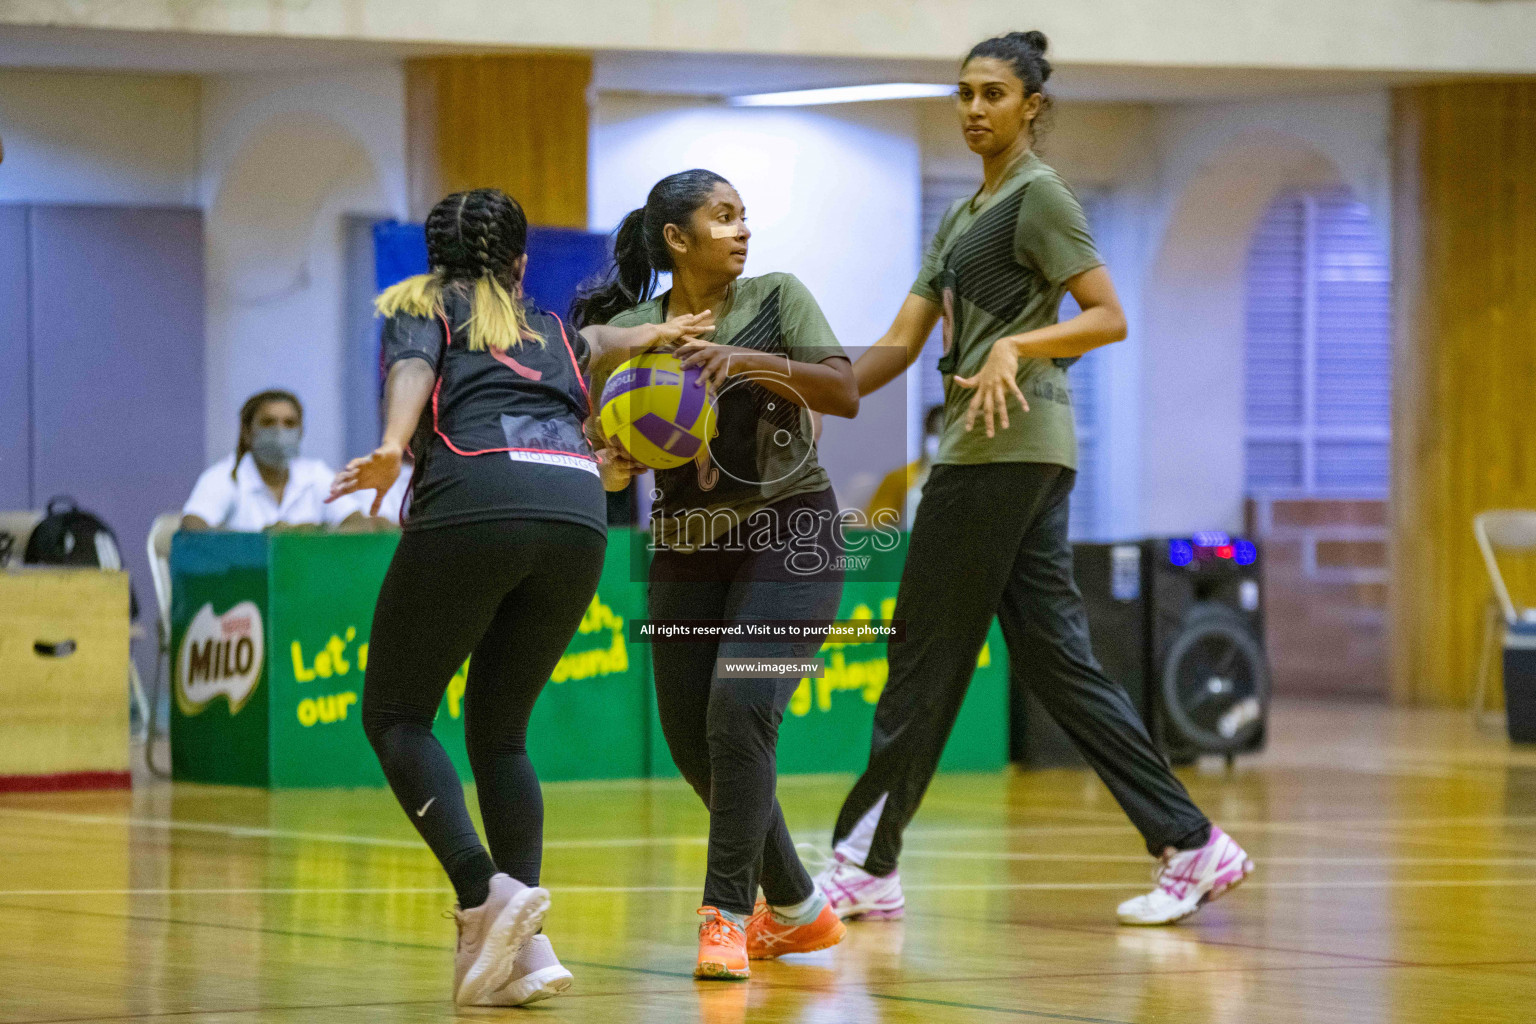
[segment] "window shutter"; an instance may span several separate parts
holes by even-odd
[[[1304,345],[1306,256],[1306,221],[1304,207],[1299,196],[1278,198],[1263,218],[1251,244],[1247,274],[1246,409],[1249,426],[1300,429],[1304,418],[1303,349]]]
[[[1386,494],[1388,483],[1390,407],[1390,259],[1372,224],[1368,208],[1345,193],[1334,193],[1315,200],[1316,376],[1316,422],[1315,489],[1321,490]]]
[[[1245,341],[1246,483],[1249,493],[1381,495],[1387,489],[1390,359],[1390,270],[1388,254],[1375,232],[1368,208],[1343,189],[1276,197],[1256,229],[1249,249]]]

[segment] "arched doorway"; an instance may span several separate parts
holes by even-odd
[[[1170,208],[1162,240],[1145,282],[1141,396],[1143,436],[1140,489],[1145,532],[1169,536],[1210,528],[1254,534],[1263,545],[1267,637],[1277,693],[1384,693],[1382,627],[1385,581],[1373,576],[1364,583],[1314,572],[1317,557],[1384,561],[1384,549],[1374,537],[1382,507],[1329,505],[1296,509],[1254,500],[1249,471],[1277,473],[1279,437],[1250,432],[1250,411],[1278,417],[1277,408],[1297,409],[1305,404],[1295,397],[1305,374],[1296,368],[1292,343],[1290,379],[1276,371],[1276,351],[1264,352],[1249,331],[1256,315],[1274,336],[1300,326],[1294,303],[1326,297],[1337,306],[1340,295],[1379,269],[1358,266],[1358,248],[1311,267],[1311,299],[1298,291],[1279,304],[1283,331],[1250,304],[1252,275],[1265,273],[1277,218],[1290,217],[1292,230],[1310,206],[1315,222],[1366,234],[1385,256],[1381,219],[1351,196],[1339,163],[1316,144],[1295,135],[1260,129],[1237,134],[1191,163],[1189,178]],[[1311,451],[1312,480],[1330,477],[1361,439],[1329,436]],[[1313,365],[1311,409],[1335,410],[1352,398],[1349,372],[1331,374],[1320,393]],[[1288,516],[1345,519],[1319,549]],[[1346,317],[1334,317],[1335,335],[1353,329]]]
[[[246,395],[267,386],[288,386],[307,402],[305,453],[336,463],[346,454],[346,217],[352,213],[386,217],[389,206],[373,156],[360,138],[338,121],[310,111],[296,110],[274,114],[252,128],[221,173],[207,215],[209,374],[209,437],[217,448],[224,439],[233,444],[235,411]]]

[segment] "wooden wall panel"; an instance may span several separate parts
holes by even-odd
[[[1488,583],[1471,532],[1471,517],[1485,508],[1536,507],[1536,79],[1405,88],[1394,96],[1394,365],[1390,607],[1392,694],[1400,703],[1465,705],[1473,690]]]
[[[444,194],[475,187],[499,187],[514,196],[524,207],[533,225],[585,228],[587,224],[588,90],[592,74],[589,56],[519,55],[430,58],[406,61],[407,161],[412,218],[420,220]]]

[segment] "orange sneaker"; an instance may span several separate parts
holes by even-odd
[[[829,948],[840,943],[848,930],[829,903],[824,904],[818,916],[809,923],[801,925],[784,924],[777,920],[766,904],[759,902],[759,908],[748,923],[746,930],[746,946],[749,957],[753,959],[765,959],[787,954],[812,952]]]
[[[703,906],[697,912],[706,919],[699,927],[699,948],[698,961],[694,974],[695,979],[728,980],[746,980],[749,976],[746,935],[742,926],[726,917],[715,907]]]

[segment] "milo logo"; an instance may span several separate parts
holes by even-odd
[[[214,613],[212,604],[204,604],[189,625],[178,652],[175,693],[179,709],[186,716],[198,715],[216,697],[222,695],[228,700],[231,715],[238,713],[253,693],[259,679],[264,657],[264,631],[260,610],[254,602],[244,600],[218,617]]]

